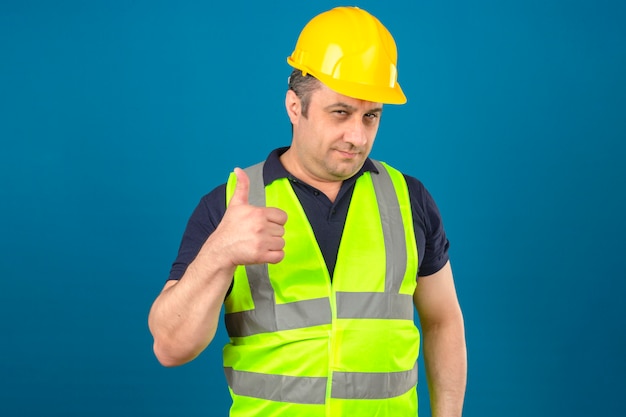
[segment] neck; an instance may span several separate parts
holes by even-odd
[[[299,180],[317,189],[321,192],[325,194],[328,199],[332,202],[334,202],[339,192],[343,181],[339,180],[325,180],[314,176],[307,173],[293,158],[293,154],[288,150],[279,157],[282,164],[288,172]]]

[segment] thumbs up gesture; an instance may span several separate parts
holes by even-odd
[[[226,255],[231,265],[244,265],[264,263],[278,263],[284,258],[284,226],[287,220],[287,214],[282,210],[272,207],[258,207],[250,205],[248,201],[249,187],[249,179],[244,170],[235,167],[235,174],[237,178],[236,188],[222,220],[210,239],[221,246],[222,254]]]

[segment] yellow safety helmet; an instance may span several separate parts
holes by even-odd
[[[287,61],[289,65],[302,71],[303,75],[310,74],[336,92],[351,97],[374,102],[393,104],[404,104],[407,100],[397,81],[397,49],[393,37],[377,18],[366,11],[355,7],[338,7],[315,16],[304,28],[300,34],[294,51]]]

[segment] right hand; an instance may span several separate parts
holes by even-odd
[[[279,263],[284,257],[284,225],[287,220],[287,213],[280,209],[272,207],[258,207],[250,205],[248,201],[249,189],[249,179],[245,171],[236,167],[234,171],[237,178],[236,188],[222,220],[212,236],[219,242],[220,252],[227,257],[229,262],[234,266],[267,263]]]

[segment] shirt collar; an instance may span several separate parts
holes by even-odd
[[[267,185],[278,179],[284,178],[295,179],[295,177],[287,171],[280,161],[280,156],[290,148],[288,147],[281,147],[272,151],[267,158],[264,165],[263,174],[264,185]],[[365,172],[370,171],[377,174],[379,173],[372,161],[368,157],[359,171],[352,177],[348,180],[354,180],[359,177]]]

